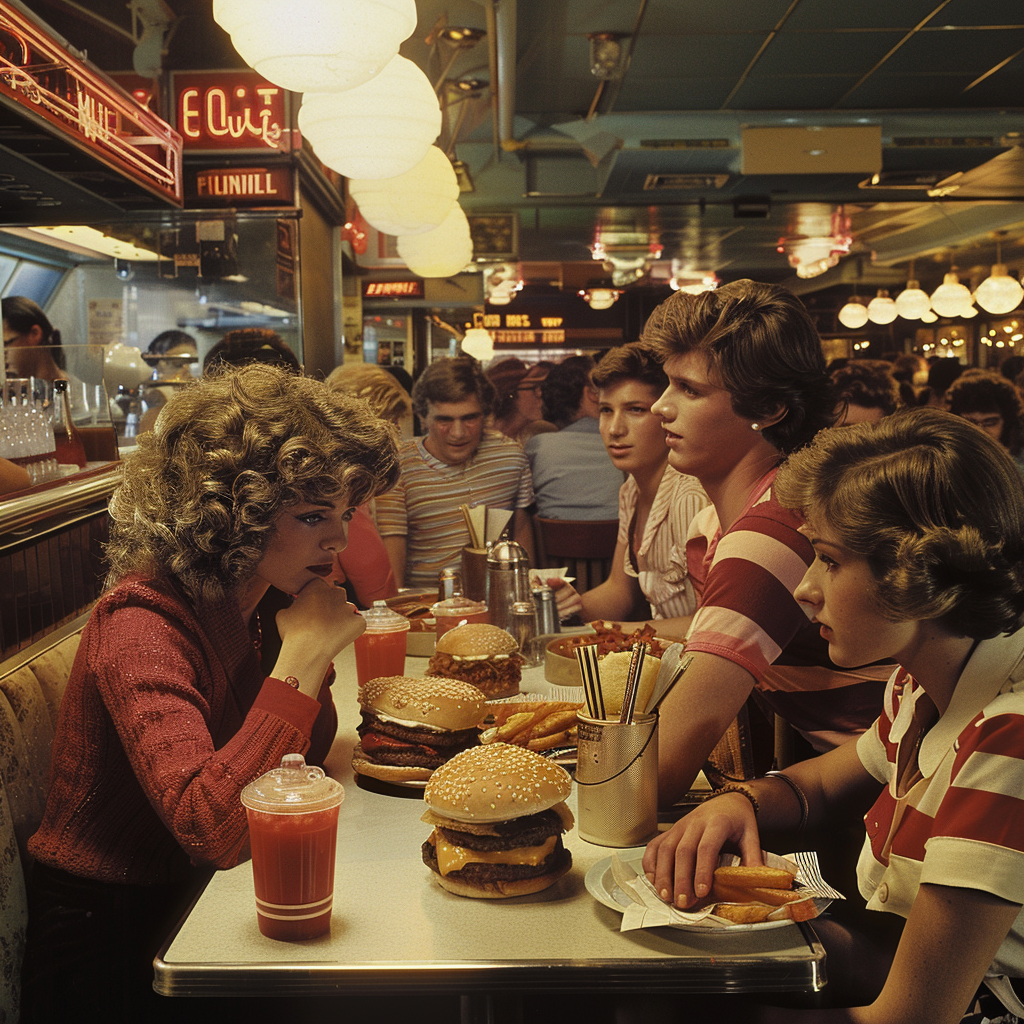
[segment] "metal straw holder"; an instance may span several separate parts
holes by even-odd
[[[658,713],[635,715],[631,723],[590,718],[581,712],[578,716],[578,758],[575,778],[578,788],[578,832],[581,838],[597,845],[620,848],[643,845],[657,833],[658,749],[657,735]]]

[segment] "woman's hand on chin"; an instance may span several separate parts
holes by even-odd
[[[365,620],[348,600],[344,589],[314,578],[300,590],[290,605],[277,613],[276,620],[282,644],[278,665],[287,669],[275,669],[275,675],[283,678],[288,675],[298,677],[302,691],[316,693],[334,658],[342,649],[352,643],[365,629]]]

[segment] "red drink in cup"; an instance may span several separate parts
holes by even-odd
[[[435,603],[430,610],[436,621],[436,635],[438,639],[446,632],[464,623],[489,623],[488,605],[480,601],[473,601],[464,597],[454,597]]]
[[[271,939],[294,940],[313,938],[329,931],[333,902],[335,853],[338,815],[344,792],[340,784],[324,775],[321,769],[305,765],[302,754],[285,755],[280,766],[244,788],[241,797],[248,816],[258,925],[262,934]]]
[[[362,687],[370,679],[404,674],[407,638],[411,624],[408,619],[389,608],[384,601],[376,601],[370,609],[362,613],[367,623],[365,631],[354,642],[358,685]]]

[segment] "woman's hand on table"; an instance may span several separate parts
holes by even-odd
[[[335,656],[358,637],[365,630],[365,620],[348,600],[344,590],[315,578],[301,589],[290,605],[277,613],[276,622],[282,642],[281,651],[273,673],[281,679],[292,675],[299,680],[299,690],[315,697]]]
[[[581,597],[574,587],[563,578],[559,577],[550,577],[545,580],[547,585],[551,587],[555,597],[559,619],[564,620],[575,614],[583,614],[583,602]]]
[[[643,870],[663,900],[681,909],[686,909],[709,894],[722,848],[729,843],[737,849],[744,865],[761,865],[762,861],[759,832],[751,802],[740,793],[726,793],[705,802],[679,820],[668,830],[660,834],[647,845],[642,862]]]

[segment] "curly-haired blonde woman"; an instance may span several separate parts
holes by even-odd
[[[832,1008],[801,1012],[790,1009],[744,1018],[775,1021],[951,1024],[960,1020],[986,975],[1010,1011],[1024,1013],[1010,987],[1024,977],[1024,621],[1024,491],[1012,459],[996,441],[948,412],[923,407],[871,423],[825,431],[781,468],[774,488],[781,504],[800,511],[816,555],[795,595],[818,626],[834,662],[845,666],[888,657],[899,663],[889,682],[880,717],[860,739],[709,800],[649,844],[643,866],[663,897],[685,908],[708,893],[720,849],[729,843],[749,865],[761,863],[761,831],[817,825],[835,831],[845,814],[863,813],[867,832],[857,868],[857,883],[868,909],[857,911],[850,899],[813,925],[828,952]]]
[[[336,726],[329,686],[332,658],[362,631],[363,622],[340,590],[325,583],[355,507],[395,483],[397,468],[393,431],[360,404],[331,393],[322,383],[261,364],[208,377],[175,394],[124,469],[124,480],[111,502],[110,585],[87,624],[62,704],[54,747],[51,787],[41,827],[28,844],[34,857],[24,998],[27,1019],[68,1019],[72,1007],[94,1004],[110,1019],[156,1020],[161,1000],[151,1000],[151,960],[174,911],[196,886],[199,867],[230,867],[242,856],[248,837],[240,790],[295,750],[317,763],[327,754]],[[270,678],[260,671],[257,603],[270,586],[296,597],[276,618],[283,645]]]

